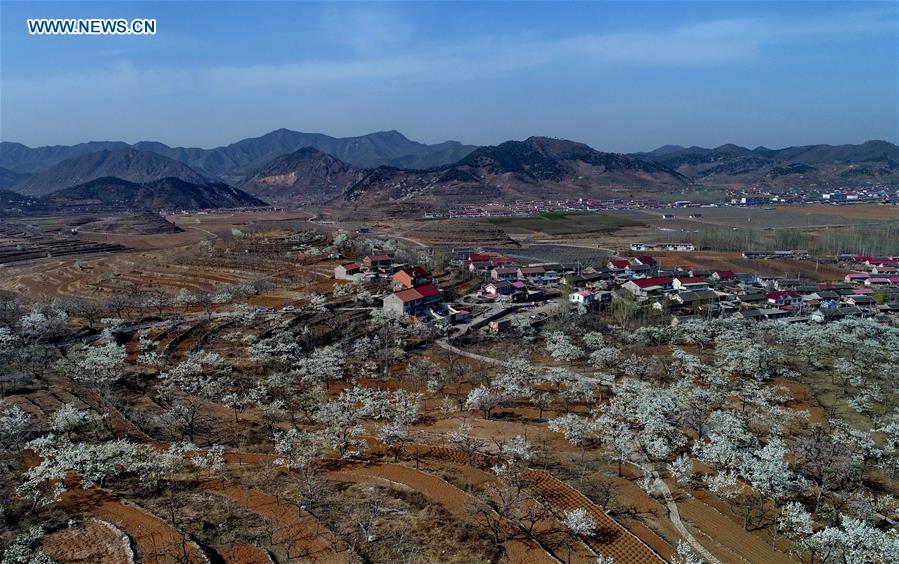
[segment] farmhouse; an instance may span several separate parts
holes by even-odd
[[[594,293],[588,290],[580,290],[580,291],[569,293],[569,299],[572,304],[587,306],[596,303],[597,297]]]
[[[392,276],[393,280],[401,284],[406,288],[411,288],[431,283],[431,275],[427,270],[420,266],[416,266],[414,267],[402,269],[396,272]]]
[[[431,308],[442,302],[442,297],[439,290],[431,284],[427,284],[416,288],[412,288],[396,292],[383,299],[383,310],[398,315],[403,315],[422,316]]]
[[[587,286],[594,287],[600,286],[603,281],[612,279],[613,277],[609,272],[598,272],[596,273],[589,273],[578,275],[569,274],[563,277],[565,283],[573,287],[583,287]]]
[[[734,317],[738,319],[765,320],[784,318],[789,316],[791,312],[777,308],[759,308],[757,309],[753,309],[745,310],[735,313]]]
[[[849,283],[863,283],[872,276],[867,273],[860,273],[852,272],[847,274],[844,280]]]
[[[691,291],[685,291],[679,292],[671,298],[673,301],[684,306],[695,307],[704,304],[712,303],[718,301],[718,295],[715,291],[708,289],[703,290]]]
[[[499,268],[494,268],[491,272],[491,278],[495,280],[513,280],[518,278],[518,269],[510,267],[501,267]]]
[[[363,262],[364,265],[369,268],[386,268],[392,265],[393,260],[391,256],[386,254],[378,254],[364,257]]]
[[[484,293],[488,295],[512,295],[514,288],[511,281],[505,280],[500,280],[498,281],[489,283],[484,286]]]
[[[861,315],[861,310],[854,306],[842,306],[840,307],[821,308],[811,314],[810,319],[815,322],[822,323],[826,321],[836,321],[848,317],[856,317]]]
[[[635,296],[643,297],[670,291],[672,288],[673,279],[666,277],[656,277],[652,278],[630,280],[621,286],[625,289]]]
[[[335,267],[335,279],[346,280],[351,280],[362,274],[362,269],[361,265],[355,262],[350,262],[339,265]]]
[[[801,296],[797,292],[789,290],[783,291],[772,291],[765,294],[766,301],[777,306],[798,306],[801,302]]]
[[[701,290],[705,290],[709,288],[708,282],[702,278],[693,276],[695,277],[675,277],[672,283],[672,287],[676,290],[688,290],[692,291]]]
[[[845,298],[845,303],[861,307],[871,307],[877,304],[872,296],[866,295],[853,295]]]
[[[737,297],[739,301],[745,304],[759,304],[766,301],[766,297],[764,293],[760,292],[749,292],[738,296]]]
[[[736,280],[736,275],[733,271],[727,270],[713,271],[710,277],[714,280],[719,281],[732,281]]]
[[[517,274],[518,278],[522,279],[533,280],[541,279],[546,272],[543,266],[524,266],[517,269]]]

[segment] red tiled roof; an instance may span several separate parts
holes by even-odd
[[[427,284],[414,289],[424,298],[432,297],[440,293],[438,289],[431,284]]]
[[[351,270],[360,268],[359,264],[355,262],[349,262],[341,265],[341,266],[347,270]]]
[[[439,290],[430,284],[397,292],[393,294],[404,303],[420,299],[432,297],[439,294]]]
[[[794,291],[774,291],[765,293],[767,299],[777,300],[786,297],[797,299],[801,298],[800,294]]]
[[[640,288],[645,288],[655,286],[671,284],[673,280],[669,277],[654,277],[652,278],[638,279],[631,281],[635,284]]]
[[[626,267],[630,266],[630,262],[626,260],[613,260],[609,262],[615,267],[618,268],[626,268]]]
[[[531,267],[521,267],[520,270],[523,274],[531,274],[544,273],[545,271],[543,266],[535,266]]]
[[[653,265],[657,264],[657,262],[653,257],[647,256],[640,256],[642,257],[637,257],[637,259],[641,264],[648,265]]]
[[[394,296],[400,299],[403,303],[421,299],[422,295],[418,293],[417,289],[413,288],[393,293]]]
[[[720,279],[724,279],[735,278],[736,274],[732,271],[728,270],[724,270],[722,271],[716,271],[717,274]]]

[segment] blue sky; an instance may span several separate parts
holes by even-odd
[[[665,143],[712,146],[728,142],[774,147],[815,143],[856,143],[875,138],[897,142],[899,104],[897,94],[897,3],[734,2],[424,3],[159,2],[155,3],[0,2],[0,138],[32,145],[69,144],[92,140],[157,140],[172,145],[213,147],[283,127],[344,137],[394,128],[423,143],[454,139],[471,144],[491,144],[538,134],[580,140],[602,150],[626,151],[649,150]],[[157,36],[29,37],[24,20],[37,17],[157,18]]]

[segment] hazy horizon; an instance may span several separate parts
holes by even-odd
[[[649,151],[666,144],[712,147],[731,142],[745,147],[859,143],[877,139],[899,143],[896,3],[615,3],[529,4],[518,9],[506,4],[474,3],[273,3],[260,8],[260,3],[1,3],[0,139],[32,146],[69,145],[90,141],[158,141],[171,146],[214,148],[282,128],[343,138],[396,129],[415,142],[434,143],[451,140],[473,145],[487,145],[539,135],[571,139],[601,150],[621,152]],[[156,17],[158,34],[147,37],[29,37],[24,20],[36,17]]]
[[[91,139],[75,143],[59,144],[30,145],[11,139],[0,139],[0,141],[19,143],[33,149],[42,147],[63,146],[72,146],[84,143],[111,142],[124,142],[130,145],[134,145],[143,142],[161,142],[170,147],[175,148],[210,150],[221,148],[243,140],[259,138],[276,131],[277,129],[258,134],[252,135],[217,145],[201,146],[167,143],[154,139],[140,139],[136,141],[131,141],[119,139]],[[667,146],[671,146],[715,148],[722,145],[731,144],[753,149],[764,147],[768,149],[781,149],[799,145],[758,145],[752,146],[729,142],[715,145],[688,145],[680,143],[670,143],[629,151],[616,151],[608,149],[613,152],[631,153],[648,152]],[[337,138],[350,138],[396,131],[411,141],[424,142],[397,130],[382,130],[354,135],[340,136],[331,136]],[[896,140],[880,139],[867,139],[863,141],[848,143],[812,143],[803,145],[856,145],[871,141],[886,141],[897,145]],[[441,141],[435,141],[427,144],[435,144],[450,141],[456,141],[466,145],[484,146],[455,139],[445,139]],[[320,131],[308,131],[290,130],[300,133],[330,135],[326,132]],[[517,139],[508,139],[490,144],[494,145],[509,141],[525,141],[527,137]],[[586,143],[580,139],[563,138],[570,141]],[[557,136],[543,136],[551,137],[562,138]],[[536,134],[529,137],[542,135]]]

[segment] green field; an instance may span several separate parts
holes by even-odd
[[[547,212],[534,216],[508,217],[493,217],[482,220],[507,230],[522,230],[540,232],[550,235],[564,235],[582,233],[613,231],[622,227],[644,225],[640,221],[602,213],[576,211],[574,212]]]

